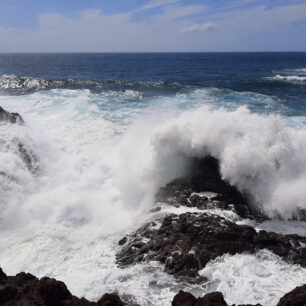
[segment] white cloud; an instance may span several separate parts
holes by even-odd
[[[182,28],[182,32],[196,32],[205,31],[209,31],[213,30],[217,28],[217,25],[212,23],[206,23],[202,24],[193,24],[186,27]]]
[[[182,0],[153,0],[139,9],[135,10],[136,11],[140,11],[154,8],[158,7],[172,4],[180,2]]]
[[[43,14],[38,16],[38,23],[34,29],[0,28],[0,52],[71,52],[110,52],[174,51],[235,51],[268,50],[306,50],[306,41],[302,39],[306,30],[305,24],[293,25],[293,23],[306,18],[306,3],[296,5],[290,5],[268,9],[262,6],[245,10],[237,10],[210,14],[203,5],[192,5],[186,6],[172,5],[163,7],[161,13],[137,22],[132,21],[133,12],[110,15],[105,15],[98,10],[91,10],[83,11],[77,18],[69,18],[60,14]],[[204,11],[209,16],[210,23],[192,23],[193,15]],[[218,30],[212,36],[209,30],[214,30],[218,26]],[[170,3],[169,0],[165,0],[159,3]],[[199,39],[199,31],[201,31],[201,39]]]

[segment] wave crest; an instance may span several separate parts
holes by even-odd
[[[235,111],[213,110],[206,108],[185,113],[170,121],[164,126],[160,128],[153,141],[158,167],[162,169],[168,167],[170,159],[173,167],[182,167],[183,160],[182,155],[187,160],[194,157],[201,158],[210,155],[219,160],[222,177],[238,188],[242,192],[247,194],[258,207],[271,217],[281,216],[286,219],[298,216],[300,211],[306,209],[306,191],[304,187],[306,183],[306,161],[304,155],[306,151],[306,130],[288,127],[282,117],[275,115],[261,115],[252,113],[244,106]]]

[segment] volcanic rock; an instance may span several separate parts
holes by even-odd
[[[305,267],[306,265],[305,249],[306,237],[301,237],[297,235],[285,235],[263,231],[257,233],[254,228],[243,225],[238,225],[219,216],[205,213],[187,213],[179,215],[170,214],[165,217],[160,228],[154,229],[150,223],[145,225],[130,236],[128,241],[117,255],[117,261],[122,268],[138,262],[147,261],[158,261],[164,264],[164,270],[168,273],[189,282],[196,283],[205,281],[206,280],[198,275],[198,271],[204,268],[209,261],[225,254],[234,254],[246,252],[253,253],[262,249],[267,249],[271,251],[289,262],[297,263]]]
[[[7,276],[0,267],[0,305],[7,306],[32,306],[36,305],[45,306],[122,306],[124,305],[117,294],[106,294],[97,302],[91,302],[83,298],[78,298],[72,295],[63,282],[56,280],[52,278],[44,277],[40,280],[31,274],[22,272],[14,276]]]
[[[282,297],[277,305],[278,306],[305,306],[306,304],[306,284],[302,285],[304,286],[297,287],[293,290]]]

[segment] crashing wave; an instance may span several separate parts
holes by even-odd
[[[189,88],[191,86],[185,86],[178,83],[171,83],[164,81],[157,81],[153,82],[147,81],[133,81],[123,80],[101,79],[50,79],[30,77],[19,77],[12,75],[2,75],[0,78],[0,89],[2,93],[15,94],[26,94],[43,90],[58,89],[88,89],[93,91],[110,90],[123,91],[128,90],[143,91],[150,95],[160,95],[175,92],[185,87]]]
[[[265,78],[271,81],[275,81],[291,83],[305,85],[306,83],[306,76],[294,75],[287,75],[289,76],[279,75],[278,73],[278,75],[271,77]]]
[[[210,155],[219,160],[221,176],[231,184],[237,187],[240,192],[247,194],[258,207],[271,217],[281,216],[286,219],[298,216],[300,212],[306,209],[306,193],[304,187],[306,183],[306,161],[304,157],[306,150],[306,130],[288,127],[282,117],[275,115],[262,115],[250,113],[248,109],[241,107],[235,111],[215,110],[204,108],[182,114],[176,118],[171,120],[161,127],[154,137],[152,142],[155,152],[158,171],[173,173],[173,168],[182,169],[182,165],[187,163],[193,158],[201,158]]]

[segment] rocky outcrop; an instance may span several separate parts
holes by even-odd
[[[72,295],[63,282],[55,280],[56,279],[45,277],[39,279],[28,273],[21,272],[15,276],[7,276],[0,267],[0,305],[7,306],[32,306],[36,305],[45,306],[122,306],[124,305],[117,294],[106,294],[97,302],[91,302],[83,298],[78,298]]]
[[[196,298],[191,294],[187,292],[181,291],[173,298],[172,306],[230,306],[226,302],[221,292],[215,292],[209,293],[200,298]],[[306,284],[296,288],[282,297],[277,305],[278,306],[306,306]],[[260,304],[253,305],[249,304],[239,304],[238,306],[263,306]],[[231,306],[235,306],[237,305],[233,305]]]
[[[306,242],[306,237],[300,237],[296,235],[285,235],[263,231],[257,232],[251,227],[242,225],[238,225],[219,216],[203,213],[184,213],[186,214],[176,215],[172,214],[165,217],[160,228],[156,229],[150,223],[141,228],[129,237],[128,241],[116,258],[122,267],[143,261],[158,261],[164,264],[165,272],[192,283],[205,281],[206,280],[198,275],[198,271],[204,268],[209,261],[225,254],[230,254],[232,255],[245,252],[252,253],[262,249],[268,249],[288,261],[300,264],[306,267],[306,249],[304,246]]]
[[[0,105],[0,122],[16,123],[23,124],[21,123],[25,123],[24,122],[21,116],[17,113],[11,113],[7,111],[5,111]]]
[[[192,295],[189,293],[182,291],[180,291],[174,298],[172,302],[172,306],[227,306],[227,304],[225,301],[221,292],[215,292],[209,293],[204,296],[197,299]]]
[[[32,174],[39,174],[39,167],[38,158],[36,155],[26,142],[22,140],[17,135],[8,140],[0,139],[0,143],[1,141],[4,151],[9,151],[19,156],[19,157],[27,168]],[[11,113],[5,110],[0,106],[0,123],[9,124],[19,124],[23,125],[24,121],[20,114],[16,113]],[[3,177],[9,178],[10,180],[17,181],[17,179],[11,175],[9,175],[4,172],[0,170],[0,175]]]
[[[304,286],[297,287],[293,290],[282,297],[277,305],[278,306],[305,306],[306,304],[306,284],[302,285]]]
[[[88,306],[134,306],[134,304],[124,303],[116,293],[110,294],[106,293],[96,302],[91,302],[84,298],[79,298],[72,295],[63,282],[51,278],[45,277],[39,279],[28,273],[21,272],[15,276],[7,276],[0,267],[0,305],[3,306]],[[229,306],[226,302],[221,292],[213,292],[197,298],[185,291],[181,291],[175,295],[172,302],[172,306]],[[277,306],[304,306],[306,302],[306,284],[296,288],[281,298]],[[242,305],[240,304],[236,306],[262,306],[259,304],[254,305],[246,304]]]
[[[156,202],[161,202],[176,206],[178,205],[190,207],[195,207],[199,209],[216,208],[235,211],[240,217],[262,220],[267,218],[262,212],[253,205],[248,197],[240,192],[221,177],[218,160],[211,156],[200,159],[194,158],[191,163],[191,166],[188,172],[185,176],[176,179],[160,189],[156,196]],[[201,196],[197,194],[203,191],[209,191],[217,194],[210,198],[210,199],[205,196]]]

